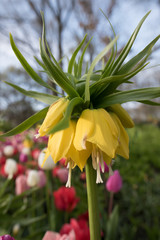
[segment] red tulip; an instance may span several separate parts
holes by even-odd
[[[62,234],[67,234],[72,230],[74,230],[76,236],[76,240],[90,240],[89,228],[87,222],[85,220],[81,220],[71,219],[70,222],[70,224],[64,224],[61,229],[60,232]]]
[[[56,208],[63,211],[71,212],[76,206],[79,201],[80,200],[76,197],[76,193],[74,187],[68,188],[67,188],[63,186],[62,187],[58,189],[59,190],[53,192],[55,203]]]

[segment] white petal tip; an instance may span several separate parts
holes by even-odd
[[[99,177],[96,181],[96,184],[103,183],[103,180],[100,178]]]
[[[40,134],[39,133],[34,135],[36,139],[40,137]]]

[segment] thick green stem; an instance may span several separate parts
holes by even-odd
[[[91,159],[88,159],[86,166],[86,172],[87,190],[88,202],[89,220],[90,236],[90,240],[99,240],[101,239],[100,234],[100,223],[98,205],[97,187],[96,180],[96,172],[93,168]]]

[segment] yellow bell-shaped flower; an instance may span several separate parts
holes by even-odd
[[[102,182],[102,180],[100,176],[100,168],[100,164],[102,168],[102,171],[104,171],[104,165],[103,161],[106,161],[108,165],[115,156],[116,152],[116,150],[119,144],[118,137],[118,130],[112,118],[108,112],[103,109],[87,109],[82,112],[82,113],[77,123],[74,141],[74,145],[77,150],[81,151],[85,149],[88,153],[88,155],[92,155],[92,163],[93,167],[97,170],[97,183]],[[84,160],[83,164],[83,168],[86,162]]]
[[[55,102],[51,105],[43,122],[39,130],[39,135],[37,136],[43,136],[47,134],[62,118],[67,106],[69,102],[70,101],[65,98],[60,98],[59,100]]]
[[[86,164],[83,162],[86,162],[90,154],[91,153],[85,150],[78,151],[74,146],[73,144],[74,134],[75,136],[76,122],[72,120],[71,120],[68,128],[62,130],[50,135],[49,138],[48,142],[48,146],[45,158],[42,165],[44,164],[50,154],[55,163],[57,163],[60,159],[64,158],[68,159],[65,161],[67,161],[69,170],[69,179],[67,183],[67,186],[70,186],[71,178],[71,169],[77,165],[78,165],[81,170],[83,169],[83,164]]]

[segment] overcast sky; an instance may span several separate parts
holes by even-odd
[[[153,10],[145,22],[141,30],[133,47],[133,53],[140,50],[153,39],[156,35],[160,34],[160,4],[158,7],[158,0],[141,0],[143,1],[135,0],[119,0],[114,9],[111,19],[113,25],[116,31],[116,34],[119,35],[119,45],[124,44],[128,39],[136,26],[142,17],[150,10]],[[20,65],[14,54],[10,46],[9,42],[9,38],[5,37],[5,38],[0,35],[0,42],[1,40],[0,49],[0,69],[1,73],[4,69],[11,65],[16,66]],[[95,8],[98,12],[99,7],[103,9],[104,4],[104,0],[95,1]],[[73,31],[77,29],[78,25],[75,19],[73,14],[70,20],[70,24],[72,24]],[[153,64],[160,63],[159,51],[154,56]],[[99,27],[107,30],[107,26],[105,18]],[[1,5],[4,0],[0,0],[0,10],[5,12]],[[12,32],[12,23],[8,28],[8,35],[10,30]],[[67,31],[66,29],[65,35],[67,40]],[[24,14],[27,14],[27,12],[24,11]]]

